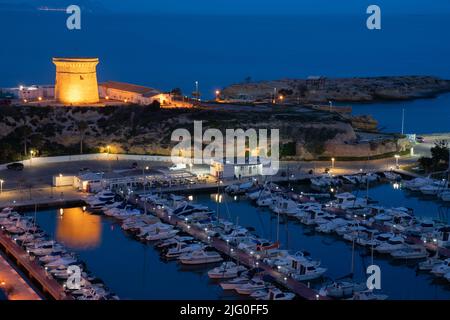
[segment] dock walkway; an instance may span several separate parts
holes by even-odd
[[[61,285],[55,280],[49,277],[44,269],[37,262],[29,260],[29,257],[21,247],[16,244],[13,240],[4,233],[4,231],[0,231],[0,247],[7,255],[11,257],[13,261],[17,266],[25,271],[29,279],[37,283],[44,294],[45,294],[56,300],[71,300],[72,298],[66,294]]]
[[[35,291],[24,279],[9,263],[0,253],[0,287],[6,291],[7,296],[8,300],[41,300],[41,298]]]

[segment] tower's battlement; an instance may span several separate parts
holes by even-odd
[[[60,102],[66,104],[90,104],[99,102],[98,85],[96,71],[96,67],[99,62],[99,58],[53,58],[53,62],[56,66],[55,99]]]

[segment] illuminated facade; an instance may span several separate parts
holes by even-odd
[[[99,102],[98,84],[97,82],[96,67],[99,62],[99,58],[53,58],[53,62],[56,66],[55,97],[56,101],[67,105],[88,104],[94,104]]]

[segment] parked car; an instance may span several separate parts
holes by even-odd
[[[12,163],[7,165],[7,169],[12,170],[18,171],[22,171],[24,169],[24,165],[21,163]]]
[[[424,137],[418,136],[416,138],[416,142],[419,143],[424,143],[425,141]]]

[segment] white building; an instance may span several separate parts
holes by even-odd
[[[122,101],[127,103],[131,103],[143,105],[151,105],[154,101],[158,101],[161,105],[161,106],[171,104],[172,100],[170,94],[163,93],[155,89],[138,85],[131,84],[119,82],[109,81],[104,83],[99,84],[99,94],[101,98]]]
[[[54,85],[39,85],[25,86],[21,85],[21,86],[14,88],[10,88],[2,89],[2,91],[12,94],[16,99],[31,101],[39,100],[43,99],[44,100],[54,99]]]
[[[259,162],[247,163],[240,164],[224,161],[220,161],[212,160],[210,167],[210,175],[211,175],[217,178],[224,179],[242,178],[247,177],[251,177],[255,176],[262,175],[263,169],[263,164]]]

